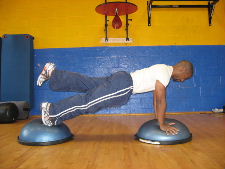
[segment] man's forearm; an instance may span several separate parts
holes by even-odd
[[[166,107],[167,105],[165,101],[158,103],[157,104],[157,100],[155,104],[156,111],[155,109],[156,113],[156,116],[160,125],[163,124],[164,124],[165,120],[164,121],[165,117]]]
[[[170,126],[175,124],[176,123],[171,124],[173,123],[165,123],[165,117],[166,107],[167,105],[165,100],[165,103],[163,103],[157,104],[156,102],[156,111],[157,117],[159,124],[159,126],[161,130],[167,132],[165,133],[174,135],[178,133],[180,131],[177,128]]]
[[[154,93],[154,106],[156,117],[157,118],[160,125],[163,125],[164,123],[165,114],[167,105],[166,96],[166,89],[162,83],[160,83],[157,79]]]
[[[154,108],[154,110],[156,118],[158,118],[157,115],[156,102],[156,95],[154,94],[153,104]]]

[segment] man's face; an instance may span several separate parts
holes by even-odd
[[[179,74],[181,75],[173,76],[172,78],[174,81],[179,82],[183,82],[188,79],[192,77],[192,75],[188,74]]]

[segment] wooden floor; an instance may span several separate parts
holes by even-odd
[[[21,145],[16,141],[21,129],[28,121],[21,121],[11,124],[0,124],[0,169],[225,169],[225,116],[212,114],[195,114],[193,115],[170,115],[168,117],[177,119],[185,123],[189,128],[193,135],[193,140],[188,143],[177,145],[152,145],[139,142],[134,139],[134,135],[142,124],[148,120],[154,118],[154,116],[97,116],[89,117],[81,116],[66,122],[75,136],[73,140],[65,143],[52,146],[27,146]]]

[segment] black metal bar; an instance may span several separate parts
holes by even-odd
[[[105,16],[105,42],[109,41],[108,40],[108,19],[106,14]]]
[[[151,26],[151,20],[152,6],[152,1],[151,0],[148,2],[147,0],[147,5],[148,19],[148,26]]]
[[[208,5],[152,5],[152,8],[208,8]]]
[[[211,8],[211,5],[209,1],[208,4],[208,14],[209,22],[209,26],[211,26],[212,22]]]
[[[129,41],[129,36],[128,31],[129,27],[128,29],[129,25],[128,20],[128,15],[126,13],[126,30],[125,28],[126,32],[126,41]]]
[[[126,35],[126,41],[129,41],[129,36],[128,31],[129,27],[128,29],[129,25],[128,20],[128,14],[126,14],[126,29],[125,27]],[[127,0],[124,1],[127,2]]]
[[[109,41],[108,40],[108,18],[106,14],[105,16],[105,42]],[[107,0],[105,0],[105,3],[107,3]]]
[[[147,0],[147,10],[148,22],[148,26],[151,26],[150,20],[149,9],[149,4]]]
[[[215,7],[216,3],[220,0],[215,0],[217,1],[210,2],[212,3],[208,2],[208,10],[209,22],[209,26],[213,25],[212,24],[212,19],[214,12]]]
[[[214,13],[215,5],[217,3],[210,3],[209,1],[208,6],[208,14],[209,22],[209,26],[213,25],[212,24],[212,18]]]

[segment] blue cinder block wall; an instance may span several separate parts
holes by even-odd
[[[106,76],[113,72],[124,70],[130,72],[150,66],[154,64],[164,64],[173,65],[182,60],[189,60],[195,65],[195,72],[194,77],[182,83],[175,82],[171,81],[167,89],[168,111],[169,112],[209,111],[216,107],[221,108],[225,103],[225,46],[148,46],[144,47],[87,47],[83,48],[35,49],[35,66],[34,70],[35,76],[34,89],[35,87],[35,104],[32,110],[33,115],[40,115],[40,103],[45,101],[56,102],[61,99],[71,96],[77,93],[64,92],[66,93],[51,91],[48,87],[48,83],[46,83],[41,87],[36,87],[36,80],[46,62],[54,62],[57,66],[58,69],[73,71],[83,73],[92,76]],[[98,112],[98,114],[143,113],[153,113],[153,94],[151,93],[137,94],[132,96],[128,104],[118,108],[108,109]]]

